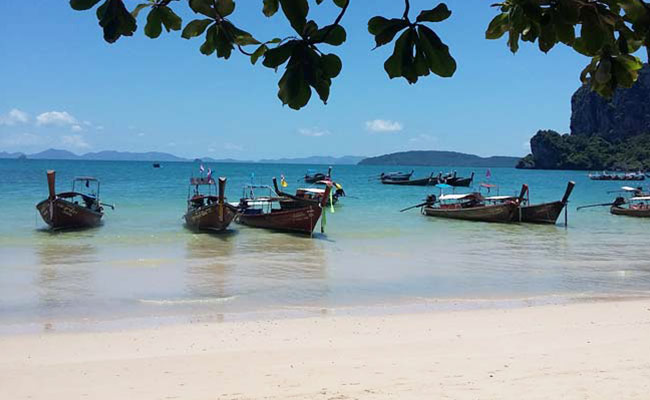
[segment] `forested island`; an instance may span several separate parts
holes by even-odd
[[[638,82],[631,89],[618,89],[611,100],[604,99],[590,90],[588,86],[583,86],[577,90],[572,99],[571,134],[563,134],[550,130],[541,130],[530,140],[532,153],[525,157],[517,164],[517,168],[552,169],[602,170],[650,170],[650,67],[646,64],[640,72]]]
[[[398,165],[421,166],[444,166],[467,167],[514,167],[520,159],[516,157],[496,156],[483,158],[475,155],[449,151],[407,151],[405,152],[398,152],[364,159],[359,162],[359,165]]]

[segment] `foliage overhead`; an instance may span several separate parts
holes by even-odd
[[[284,72],[278,83],[278,98],[293,109],[300,109],[308,103],[314,90],[324,103],[328,100],[333,79],[341,73],[342,63],[338,55],[321,50],[325,45],[340,46],[346,41],[346,31],[341,22],[352,0],[261,0],[261,12],[269,18],[281,14],[296,33],[292,36],[261,41],[235,23],[233,17],[236,7],[235,0],[144,0],[129,11],[122,0],[69,0],[74,10],[89,10],[97,5],[96,14],[106,42],[113,43],[123,36],[132,36],[136,30],[138,15],[148,8],[144,32],[149,38],[158,38],[163,32],[180,31],[183,23],[173,8],[187,7],[198,16],[185,24],[180,35],[186,39],[202,36],[203,42],[198,49],[205,55],[216,54],[217,58],[229,59],[234,49],[248,57],[253,64],[263,57],[262,65],[276,70],[284,65]],[[610,98],[617,87],[630,88],[636,80],[643,63],[633,54],[643,47],[650,53],[650,5],[642,0],[506,0],[493,5],[499,12],[487,26],[486,39],[499,39],[505,36],[508,48],[515,54],[519,49],[520,41],[536,43],[541,51],[548,52],[557,44],[565,45],[590,58],[579,79],[604,97]],[[393,44],[393,52],[383,65],[390,78],[403,78],[411,84],[432,73],[441,77],[452,77],[456,70],[456,62],[449,49],[431,26],[449,18],[452,13],[444,2],[425,10],[421,10],[414,21],[410,19],[410,0],[404,0],[404,13],[393,17],[375,16],[368,21],[368,31],[375,38],[376,47]],[[334,22],[321,26],[309,17],[310,2],[319,5],[329,2],[340,10]]]

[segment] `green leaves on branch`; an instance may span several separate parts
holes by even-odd
[[[375,38],[376,48],[392,42],[397,33],[402,32],[395,44],[393,53],[383,65],[390,78],[404,77],[410,84],[416,83],[419,77],[427,76],[430,72],[442,77],[450,77],[455,73],[457,65],[448,48],[434,31],[420,22],[439,22],[449,18],[451,12],[443,2],[433,9],[422,11],[418,16],[415,23],[411,23],[407,17],[389,19],[379,16],[371,18],[368,23],[368,30]]]
[[[121,36],[132,36],[137,27],[135,19],[127,10],[121,0],[106,0],[97,10],[97,17],[99,21],[99,25],[103,28],[105,42],[112,43],[118,40]],[[86,6],[92,2],[86,2]]]
[[[161,34],[163,24],[167,32],[171,30],[177,31],[180,30],[182,22],[180,17],[178,17],[168,6],[153,6],[147,17],[147,22],[144,31],[147,36],[151,38],[156,38]]]
[[[496,5],[502,11],[490,22],[485,35],[487,39],[497,39],[508,33],[508,46],[513,53],[519,49],[519,41],[537,42],[540,50],[548,53],[557,43],[563,43],[579,53],[592,58],[591,62],[584,70],[581,76],[582,81],[590,84],[591,88],[603,96],[610,97],[617,87],[630,87],[636,80],[640,63],[636,57],[630,56],[643,45],[650,45],[650,9],[642,0],[568,0],[545,2],[537,0],[507,0]]]
[[[276,69],[287,62],[286,70],[278,83],[279,90],[278,95],[283,104],[287,104],[291,108],[297,110],[305,106],[310,100],[312,93],[312,88],[316,91],[321,100],[326,103],[329,97],[332,79],[339,75],[342,65],[340,58],[333,54],[323,54],[317,51],[313,45],[304,40],[292,40],[264,52],[263,66]]]

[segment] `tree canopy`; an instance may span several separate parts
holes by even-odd
[[[217,58],[229,59],[235,50],[247,57],[254,65],[261,57],[263,66],[277,70],[284,66],[284,72],[278,83],[278,96],[282,103],[297,110],[309,103],[313,89],[325,104],[328,100],[333,79],[339,75],[343,65],[338,55],[322,51],[323,45],[341,46],[346,40],[346,30],[341,23],[352,0],[263,0],[257,6],[266,17],[282,16],[296,33],[290,37],[265,39],[257,38],[235,22],[235,0],[144,0],[129,11],[122,0],[70,0],[70,6],[76,10],[89,10],[101,3],[95,11],[105,41],[113,43],[123,36],[132,36],[137,29],[137,21],[142,13],[147,10],[144,34],[151,38],[158,38],[163,32],[181,31],[181,37],[187,39],[202,37],[199,52],[207,56],[215,54]],[[617,87],[630,88],[636,80],[643,63],[634,54],[643,47],[650,55],[650,4],[640,0],[507,0],[492,5],[498,13],[487,26],[485,38],[495,40],[505,36],[508,48],[516,54],[521,42],[536,43],[544,54],[560,43],[591,59],[579,76],[582,82],[604,97],[611,97]],[[404,0],[403,15],[372,17],[368,22],[368,31],[374,38],[376,46],[393,45],[393,52],[384,63],[384,69],[390,78],[403,78],[413,85],[420,78],[432,74],[446,78],[454,75],[457,65],[448,47],[434,30],[435,23],[448,19],[453,13],[444,2],[422,11],[412,20],[410,1]],[[310,5],[326,4],[340,8],[336,20],[320,24],[309,18]],[[175,7],[188,7],[198,17],[184,24],[175,11]],[[252,7],[250,0],[243,7]]]

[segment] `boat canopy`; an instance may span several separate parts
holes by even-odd
[[[510,199],[514,199],[516,197],[503,195],[501,196],[495,196],[485,197],[485,200],[490,201],[501,201]]]
[[[452,188],[454,187],[448,184],[443,183],[440,183],[435,185],[435,187],[442,189],[447,189]]]
[[[325,190],[324,189],[316,188],[301,188],[303,189],[298,189],[298,191],[317,194],[324,194],[325,192]]]
[[[450,194],[444,195],[439,196],[439,200],[443,201],[448,200],[460,200],[462,199],[475,197],[477,196],[473,193],[468,193],[464,194]]]
[[[630,201],[650,201],[650,196],[644,196],[640,197],[634,197],[630,198]]]
[[[635,188],[627,186],[623,186],[621,189],[624,191],[631,192],[635,192],[641,189],[638,188]]]
[[[74,178],[74,181],[98,181],[98,179],[94,177],[88,176],[80,176]]]
[[[486,188],[494,188],[498,186],[495,184],[481,183],[480,186]]]

